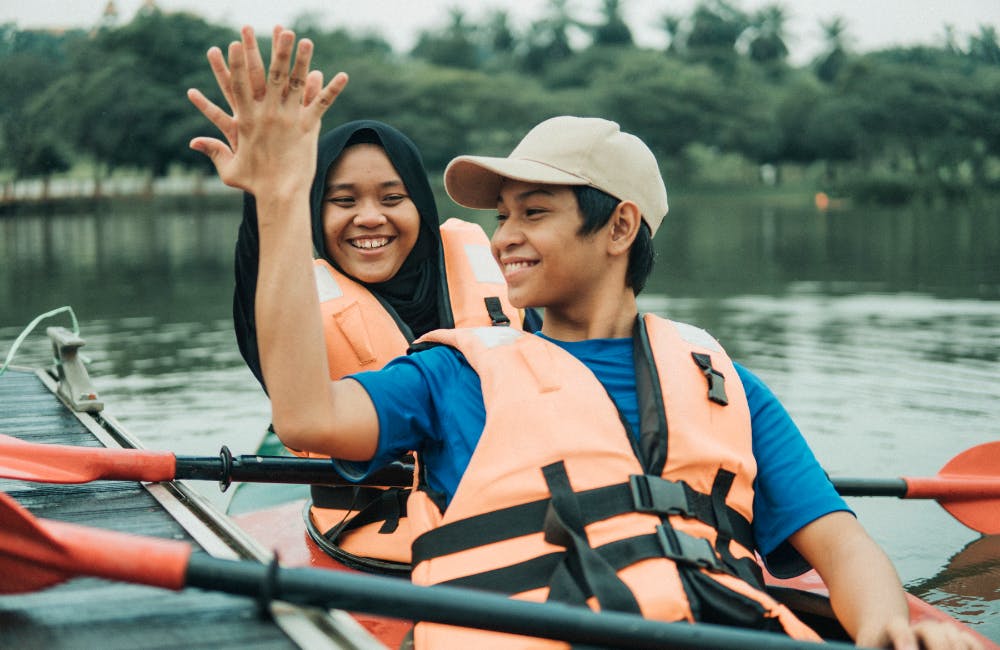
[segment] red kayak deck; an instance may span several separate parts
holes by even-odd
[[[354,571],[322,551],[306,532],[303,517],[306,503],[304,499],[244,514],[230,516],[241,527],[261,544],[277,554],[284,566],[304,566],[345,571]],[[812,616],[805,619],[811,624],[825,620],[825,626],[845,638],[843,632],[831,617],[826,586],[814,570],[792,579],[779,579],[765,572],[765,580],[769,586],[791,590],[808,598],[800,599],[805,611]],[[361,614],[352,614],[376,638],[390,648],[399,648],[412,626],[413,622]],[[973,629],[911,594],[907,594],[911,621],[931,619],[948,622],[974,634],[981,643],[983,650],[1000,650],[1000,645],[979,634]],[[821,634],[826,636],[821,626],[814,625]],[[793,610],[800,613],[793,603],[788,603]]]
[[[354,571],[322,551],[311,539],[305,529],[303,516],[306,500],[299,500],[248,513],[229,516],[242,528],[262,545],[275,553],[283,566],[310,567],[344,571]],[[351,613],[355,619],[365,627],[371,635],[391,649],[399,648],[412,627],[412,622],[364,614]]]

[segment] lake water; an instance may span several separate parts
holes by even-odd
[[[1000,439],[1000,212],[995,204],[952,209],[840,210],[818,213],[807,198],[781,206],[679,197],[657,238],[659,260],[640,307],[709,328],[737,359],[761,376],[785,403],[830,476],[932,476],[953,456],[974,445]],[[236,453],[252,453],[269,419],[267,401],[240,358],[231,330],[232,252],[238,220],[238,198],[230,208],[209,210],[111,204],[86,214],[22,215],[0,220],[0,356],[32,317],[56,307],[71,304],[78,315],[95,384],[112,415],[150,448],[213,456],[224,443]],[[909,589],[1000,641],[1000,536],[981,537],[960,524],[933,502],[851,498],[858,517],[890,555]],[[40,365],[50,361],[42,325],[15,360],[19,365]],[[213,484],[197,487],[222,507],[226,503]],[[69,324],[64,316],[49,324]]]

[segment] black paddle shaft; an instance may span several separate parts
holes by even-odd
[[[908,488],[906,481],[901,478],[888,478],[884,479],[866,478],[837,478],[832,480],[835,488],[841,496],[885,496],[902,498],[906,496]]]
[[[186,575],[186,585],[258,598],[264,605],[272,599],[298,604],[340,609],[401,619],[439,623],[532,636],[607,648],[653,648],[741,650],[756,648],[768,650],[813,650],[815,643],[798,641],[779,634],[706,624],[667,623],[649,620],[634,615],[612,612],[597,613],[585,608],[556,603],[525,602],[495,594],[445,586],[423,587],[414,585],[403,579],[336,571],[301,568],[286,569],[245,561],[223,560],[199,553],[191,556]],[[831,650],[857,649],[852,645],[834,642],[823,646]]]
[[[224,492],[232,481],[296,484],[341,485],[355,485],[339,475],[335,470],[330,459],[304,458],[284,456],[232,455],[227,447],[223,447],[218,457],[176,456],[175,479],[210,480],[218,481]],[[367,485],[409,486],[412,480],[413,466],[397,461],[383,468],[363,481]]]

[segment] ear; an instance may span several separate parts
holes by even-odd
[[[641,214],[637,205],[630,201],[622,201],[617,206],[609,219],[608,244],[608,251],[610,255],[615,256],[628,254],[641,225]]]

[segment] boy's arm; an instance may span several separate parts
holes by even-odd
[[[926,621],[911,625],[905,595],[898,576],[890,560],[852,515],[846,512],[833,512],[815,520],[791,536],[790,542],[817,571],[828,587],[833,608],[840,622],[859,646],[894,648],[898,650],[979,648],[975,639],[955,626],[940,622]]]
[[[313,47],[307,39],[299,42],[293,66],[294,33],[275,28],[270,66],[266,71],[252,30],[244,27],[241,42],[230,44],[227,68],[217,47],[208,52],[219,85],[234,111],[231,116],[194,90],[188,92],[192,102],[223,133],[227,142],[210,138],[195,138],[190,146],[210,157],[222,181],[253,194],[257,203],[260,259],[255,310],[261,366],[272,404],[272,421],[280,438],[288,447],[320,452],[348,460],[367,460],[374,454],[378,437],[378,418],[367,392],[353,380],[330,383],[313,274],[309,195],[316,164],[317,141],[322,117],[348,81],[341,73],[323,87],[321,73],[308,71]]]

